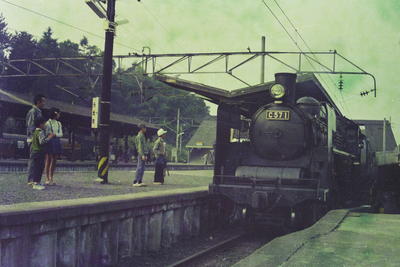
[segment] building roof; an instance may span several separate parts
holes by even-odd
[[[60,101],[47,98],[46,103],[47,107],[56,107],[60,109],[62,113],[65,113],[73,115],[78,116],[89,118],[91,117],[91,108],[80,105],[72,104]],[[30,96],[25,94],[20,94],[12,92],[7,91],[0,89],[0,101],[2,102],[13,103],[26,106],[32,106]],[[145,122],[141,120],[131,116],[114,113],[111,113],[110,118],[112,122],[128,124],[129,125],[134,125],[145,124],[147,127],[155,129],[158,127],[153,124]],[[90,125],[87,126],[90,127]]]
[[[214,117],[213,119],[209,119],[203,120],[203,121],[200,125],[197,130],[189,141],[186,146],[188,148],[213,148],[214,145],[216,141],[216,118]]]

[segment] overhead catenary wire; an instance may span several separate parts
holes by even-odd
[[[0,0],[1,1],[16,7],[45,18],[56,22],[63,25],[74,29],[83,32],[87,34],[104,40],[106,38],[105,37],[95,33],[86,30],[60,20],[49,16],[34,10],[25,7],[11,2],[6,0]],[[138,52],[138,50],[132,47],[126,45],[119,42],[115,42],[116,45],[134,50],[134,51]]]
[[[144,3],[145,2],[140,2],[144,8],[145,10],[153,19],[165,32],[167,34],[169,33],[168,29],[164,26],[156,16],[148,9]],[[177,43],[177,45],[178,45],[180,49],[184,50],[180,43]]]
[[[275,3],[278,7],[289,23],[292,27],[293,29],[303,42],[308,50],[311,52],[312,50],[305,40],[301,35],[297,29],[294,25],[294,24],[286,14],[282,7],[279,4],[276,0],[274,0]],[[307,61],[309,62],[313,69],[317,70],[316,69],[313,63],[306,57]],[[328,87],[329,85],[323,77],[319,74],[317,74],[324,82]],[[280,23],[282,27],[284,27],[287,34],[290,35],[289,32],[282,23]],[[312,55],[317,62],[319,62],[319,60],[313,53]],[[299,46],[297,42],[296,41],[296,45],[301,52],[303,52],[301,48]],[[335,89],[333,92],[336,98],[338,98]],[[273,12],[271,8],[269,8],[270,12]],[[333,83],[334,84],[330,76],[328,76],[331,80]],[[294,40],[293,36],[292,38],[291,36],[292,41]],[[264,2],[266,5],[265,1]],[[273,16],[276,17],[278,16]]]
[[[291,26],[296,33],[302,41],[308,50],[309,51],[311,52],[312,50],[297,28],[292,21],[288,16],[281,6],[279,4],[277,0],[273,0],[277,6]],[[342,103],[342,106],[348,113],[349,111],[346,104],[344,100],[343,92],[341,91],[340,90],[340,95]],[[336,86],[336,85],[331,76],[328,75],[328,79],[331,81],[334,86]],[[319,62],[319,58],[314,54],[311,54],[311,55],[315,60]],[[328,86],[329,86],[320,74],[318,76],[322,78],[327,85]],[[333,92],[337,98],[335,91],[335,90]]]
[[[283,29],[291,40],[299,50],[300,52],[304,53],[302,49],[298,43],[290,33],[288,30],[269,5],[264,1],[266,0],[262,0],[263,3],[265,7],[266,7]],[[295,31],[299,36],[305,44],[309,51],[311,51],[310,47],[306,43],[304,39],[300,34],[297,29],[277,2],[274,0],[278,7],[284,15],[291,25]],[[306,55],[306,59],[309,63],[313,69],[317,70],[317,69],[307,56]],[[327,83],[325,79],[320,75],[318,73],[318,75],[329,88],[329,83]],[[335,90],[332,91],[332,92],[338,100],[339,98],[337,95]],[[339,102],[343,109],[345,109],[344,105],[343,104]]]

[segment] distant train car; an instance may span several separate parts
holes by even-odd
[[[28,145],[26,139],[26,135],[3,133],[3,135],[0,139],[0,158],[5,159],[25,159],[29,158],[29,150]],[[86,140],[85,137],[78,137],[77,140],[73,147],[67,138],[61,138],[61,143],[63,152],[60,156],[61,159],[74,160],[89,160],[94,158],[93,154],[93,150],[94,142],[90,140]],[[79,140],[83,140],[80,143]]]
[[[0,138],[0,158],[7,159],[11,159],[28,158],[28,148],[25,135],[13,134],[7,133],[3,133],[3,137]]]

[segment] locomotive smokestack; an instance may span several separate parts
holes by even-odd
[[[295,104],[295,91],[296,81],[297,75],[294,73],[276,73],[275,76],[275,82],[280,84],[284,86],[286,90],[286,94],[284,98],[285,102],[293,104]]]

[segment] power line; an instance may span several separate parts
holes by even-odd
[[[282,13],[285,17],[296,33],[300,38],[308,50],[311,52],[312,50],[308,44],[302,36],[291,20],[283,9],[279,4],[277,0],[273,0]],[[345,105],[343,94],[341,90],[340,93],[340,94],[342,102],[341,104],[343,108],[347,110],[348,113],[349,111],[346,104]],[[336,85],[331,76],[328,75],[328,77],[334,86],[336,86]],[[319,59],[316,55],[312,54],[312,58],[313,56],[315,60],[319,61]],[[336,90],[332,90],[337,99],[338,97],[335,92],[336,92]],[[323,79],[321,75],[317,75],[322,78],[327,85],[329,86],[327,82]]]
[[[0,0],[1,1],[19,8],[31,13],[32,13],[50,20],[54,21],[58,23],[75,29],[93,36],[98,38],[105,39],[103,36],[97,34],[78,27],[60,20],[46,15],[28,8],[22,6],[14,3],[12,3],[6,0]],[[135,51],[139,51],[134,48],[118,42],[114,42],[120,46],[131,49]]]
[[[146,6],[143,2],[140,2],[144,8],[147,13],[151,16],[152,16],[154,21],[168,34],[168,30],[167,29],[160,21]],[[182,46],[178,43],[178,46],[183,50],[184,50]]]
[[[262,0],[262,1],[267,9],[268,9],[273,16],[278,22],[284,30],[288,36],[296,46],[299,50],[299,51],[303,53],[303,51],[300,46],[297,42],[289,32],[282,22],[281,22],[277,16],[264,0]],[[305,43],[305,40],[301,37],[296,28],[284,12],[283,10],[275,0],[274,0],[275,2],[278,6],[282,13],[284,13],[285,16],[288,20],[296,32]],[[318,70],[317,69],[308,57],[306,55],[306,59],[314,70]],[[318,75],[329,88],[329,84],[326,81],[322,76],[318,74]],[[337,99],[339,99],[337,95],[335,90],[333,90],[333,93]],[[339,102],[343,109],[345,109],[344,108],[343,104]],[[306,45],[310,51],[312,51],[311,50],[308,45]]]
[[[281,26],[289,37],[300,51],[303,52],[302,50],[296,41],[291,35],[283,24],[275,14],[273,11],[268,5],[265,1],[266,0],[262,0],[262,2],[263,2],[265,6],[270,12]]]

